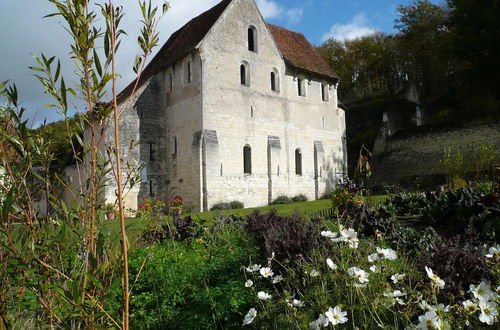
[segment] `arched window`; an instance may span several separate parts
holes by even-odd
[[[302,175],[302,156],[301,151],[298,147],[295,151],[295,173],[298,175]]]
[[[250,78],[249,67],[247,62],[243,62],[240,66],[240,83],[243,85],[249,86],[250,84]]]
[[[252,173],[251,154],[251,147],[247,145],[243,148],[243,157],[244,173],[246,174],[250,174]]]
[[[279,92],[280,88],[279,83],[279,74],[276,68],[275,67],[271,73],[270,72],[271,89],[272,91]]]
[[[248,50],[250,51],[257,52],[257,31],[255,27],[254,26],[250,26],[248,29]]]

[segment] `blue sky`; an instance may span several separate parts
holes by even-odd
[[[42,52],[48,56],[58,56],[63,64],[63,73],[68,84],[77,81],[69,55],[69,38],[57,18],[43,19],[42,17],[53,12],[53,5],[46,0],[0,0],[0,41],[2,46],[0,66],[0,81],[9,80],[17,84],[23,106],[28,108],[27,114],[33,126],[37,126],[45,120],[54,121],[61,117],[52,109],[45,109],[44,104],[53,103],[44,93],[28,67],[34,65],[31,53],[39,54]],[[327,38],[332,36],[340,39],[357,37],[371,33],[377,30],[392,34],[397,5],[411,3],[409,0],[256,0],[265,19],[271,22],[305,34],[311,43],[318,46]],[[133,60],[139,49],[136,42],[140,19],[136,0],[114,0],[115,5],[122,5],[126,14],[122,24],[129,35],[122,43],[121,52],[118,56],[118,72],[122,72],[122,77],[119,81],[119,89],[125,87],[134,77],[132,69]],[[172,33],[192,18],[215,5],[221,0],[169,0],[171,8],[160,24],[160,44],[164,43]],[[74,107],[77,112],[84,111],[81,107],[81,102],[74,100]],[[161,4],[163,0],[153,0],[153,3]],[[103,0],[90,1],[102,4]],[[434,3],[442,3],[438,0],[430,0]]]

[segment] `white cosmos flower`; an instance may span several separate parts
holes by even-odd
[[[320,272],[314,269],[312,271],[311,269],[310,276],[312,277],[316,277],[320,275]]]
[[[405,274],[401,274],[397,273],[391,276],[391,280],[392,280],[394,284],[403,283],[404,279],[406,275]]]
[[[384,249],[377,247],[377,253],[374,253],[368,256],[368,261],[371,263],[375,261],[380,260],[386,259],[389,260],[393,260],[397,259],[397,255],[395,251],[389,248],[388,249]]]
[[[380,249],[382,248],[377,247],[377,252],[378,254],[383,256],[383,259],[392,260],[396,260],[397,258],[397,254],[394,250],[389,248],[385,249]]]
[[[321,236],[326,237],[331,239],[336,238],[339,234],[340,233],[329,231],[322,231],[321,234]]]
[[[417,329],[428,329],[437,328],[439,320],[438,316],[437,315],[434,311],[428,311],[423,315],[419,316],[418,321],[419,319],[419,324],[417,325]]]
[[[495,295],[491,290],[490,286],[486,283],[482,281],[478,286],[471,284],[469,288],[470,288],[469,292],[473,294],[475,298],[479,299],[480,301],[483,300],[487,301],[495,299]]]
[[[258,298],[262,300],[268,300],[272,298],[273,297],[269,294],[263,291],[259,291],[257,295]]]
[[[349,228],[349,229],[346,230],[346,229],[341,230],[340,233],[342,237],[344,242],[348,243],[350,247],[355,249],[358,247],[359,241],[357,237],[357,233],[353,228]]]
[[[471,312],[472,313],[478,310],[478,305],[474,302],[471,300],[467,300],[462,303],[464,308],[467,312]]]
[[[346,318],[347,312],[340,310],[342,309],[338,306],[334,307],[336,308],[329,308],[325,315],[330,323],[335,326],[335,325],[344,323],[348,321],[348,320],[347,316]]]
[[[479,306],[481,310],[481,312],[479,316],[480,321],[489,325],[492,325],[497,322],[498,316],[498,308],[494,302],[484,301],[486,300],[480,300],[479,302]]]
[[[372,263],[378,260],[379,260],[379,255],[376,253],[374,253],[368,256],[368,262]]]
[[[280,275],[278,275],[272,278],[272,283],[275,284],[283,280],[283,277]]]
[[[310,323],[310,327],[315,330],[319,330],[322,327],[327,327],[329,323],[329,321],[327,317],[323,314],[320,314],[317,320],[314,321]]]
[[[338,269],[338,266],[329,258],[327,258],[326,261],[327,264],[330,269],[334,270]]]
[[[251,308],[246,315],[243,322],[242,326],[248,325],[248,324],[252,323],[257,314],[257,310],[256,312],[255,308]]]
[[[370,275],[363,270],[357,267],[352,267],[348,269],[348,275],[359,280],[360,283],[365,283],[369,282],[368,276]]]
[[[300,300],[296,299],[293,299],[291,303],[293,305],[291,306],[298,307],[302,307],[304,306],[304,302]]]
[[[253,286],[253,281],[249,279],[249,281],[248,279],[245,283],[245,287],[246,287],[248,288]]]
[[[377,266],[373,265],[369,268],[370,271],[376,273],[380,272],[379,268]]]
[[[497,245],[490,247],[487,254],[486,255],[487,258],[500,258],[500,245],[497,244]]]
[[[384,293],[384,296],[389,297],[401,297],[406,295],[406,293],[399,291],[401,290],[396,290],[391,293]]]
[[[251,273],[254,272],[259,271],[261,269],[261,265],[255,264],[253,265],[252,265],[246,268],[246,271]]]
[[[264,267],[260,269],[260,273],[264,278],[271,277],[272,277],[274,273],[273,272],[270,267]]]
[[[441,289],[443,289],[445,285],[445,283],[438,275],[433,273],[432,269],[426,266],[425,265],[425,269],[427,273],[427,275],[433,282],[435,284]]]

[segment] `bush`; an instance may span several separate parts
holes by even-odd
[[[244,208],[244,204],[238,201],[234,201],[230,202],[224,202],[218,203],[214,205],[210,208],[210,211],[227,210],[236,209],[240,209]]]
[[[301,194],[294,196],[292,199],[293,202],[304,202],[308,201],[308,199],[304,194]]]
[[[471,226],[484,237],[492,239],[500,237],[500,196],[495,194],[490,194],[486,195],[466,188],[447,192],[438,197],[434,204],[430,204],[429,208],[424,214],[422,218],[422,223],[426,225],[431,225],[439,231],[450,235],[463,234]]]
[[[427,266],[433,269],[446,283],[444,289],[440,290],[439,295],[440,301],[452,304],[461,296],[463,292],[468,292],[470,283],[477,283],[480,281],[484,281],[488,283],[495,283],[495,276],[486,261],[486,250],[482,245],[477,235],[468,232],[467,235],[459,235],[449,238],[439,235],[435,241],[435,248],[429,253],[425,253],[421,254],[418,260],[422,270]]]
[[[258,249],[251,237],[236,226],[225,226],[223,230],[208,233],[190,242],[178,242],[167,240],[160,244],[137,249],[130,256],[130,267],[131,279],[137,279],[132,288],[131,310],[131,329],[198,329],[239,328],[243,318],[242,311],[248,310],[255,301],[254,295],[241,284],[246,280],[239,266],[247,263],[249,258],[255,261],[259,260],[257,253]],[[121,283],[115,282],[117,294],[121,289]]]
[[[421,193],[410,193],[402,192],[395,195],[389,200],[385,204],[386,207],[392,209],[397,216],[403,216],[422,215],[428,207],[428,203],[427,199],[425,195]]]
[[[271,205],[281,204],[285,204],[292,203],[292,200],[287,196],[279,196],[273,201],[272,201]]]
[[[265,255],[270,256],[274,252],[277,259],[281,260],[286,259],[299,254],[308,255],[310,254],[314,246],[318,245],[320,241],[319,230],[319,225],[310,221],[304,221],[296,214],[289,216],[278,216],[275,209],[265,215],[256,211],[247,217],[247,231],[256,239]]]

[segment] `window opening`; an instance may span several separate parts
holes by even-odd
[[[246,174],[250,174],[252,173],[251,156],[251,148],[250,146],[246,146],[243,148],[244,172]]]
[[[302,175],[302,155],[300,149],[296,149],[295,152],[295,171],[297,175]]]

